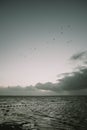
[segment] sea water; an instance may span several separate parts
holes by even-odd
[[[13,96],[15,97],[10,96],[6,97],[7,96],[4,96],[0,97],[0,130],[6,129],[11,130],[87,130],[87,97],[85,96],[37,96],[27,97],[29,96],[22,97],[24,96]]]

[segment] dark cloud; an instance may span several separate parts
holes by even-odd
[[[61,92],[66,91],[73,94],[75,93],[76,94],[81,94],[81,90],[83,94],[85,88],[86,90],[87,88],[87,68],[85,67],[79,67],[81,68],[77,70],[79,71],[75,71],[70,73],[64,73],[64,77],[60,79],[58,79],[58,83],[53,83],[49,82],[44,84],[38,84],[37,83],[36,88],[44,90],[48,90],[53,91],[60,93]]]
[[[56,88],[58,88],[57,83],[54,83],[48,82],[43,84],[39,83],[35,85],[37,86],[34,86],[38,89],[47,90],[52,91],[56,91]]]
[[[69,95],[87,95],[87,89],[82,89],[78,90],[75,90],[69,91]]]
[[[67,76],[71,75],[71,73],[61,73],[62,74],[58,74],[57,78],[58,76],[59,79],[64,77]]]
[[[74,61],[79,60],[86,60],[87,58],[87,51],[82,51],[84,52],[80,52],[73,55],[70,59]]]
[[[87,68],[83,68],[78,71],[74,72],[72,72],[71,75],[66,76],[63,78],[59,80],[59,84],[58,84],[62,89],[67,90],[69,91],[74,90],[86,89],[87,87]]]
[[[68,94],[66,90],[62,90],[64,89],[58,85],[60,84],[56,83],[46,82],[48,83],[40,84],[42,83],[36,84],[36,86],[35,87],[39,90],[43,90],[48,91],[51,96],[51,94],[56,95],[67,95]]]

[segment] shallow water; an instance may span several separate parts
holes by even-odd
[[[87,97],[85,96],[58,96],[60,97],[54,96],[56,97],[0,97],[0,130],[6,129],[11,130],[51,130],[87,130]]]

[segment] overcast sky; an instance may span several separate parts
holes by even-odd
[[[25,87],[23,86],[35,85],[39,82],[44,84],[47,82],[56,83],[57,77],[59,74],[72,72],[74,67],[78,65],[78,64],[77,60],[73,65],[73,57],[75,60],[74,54],[79,54],[85,52],[87,48],[87,1],[85,0],[30,0],[1,0],[0,3],[0,86],[15,86],[19,85]],[[84,54],[81,54],[80,58],[83,57]]]

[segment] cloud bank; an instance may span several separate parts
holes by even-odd
[[[78,60],[82,61],[82,63],[79,67],[75,68],[75,70],[74,71],[69,73],[64,73],[57,76],[59,77],[63,77],[59,79],[58,78],[58,83],[52,84],[53,83],[48,83],[37,85],[35,86],[39,89],[41,89],[54,91],[59,93],[61,92],[65,92],[66,90],[67,94],[87,94],[87,64],[86,66],[87,60],[87,51],[84,51],[73,55],[70,59],[71,60],[77,61],[78,63]]]
[[[84,89],[87,89],[87,68],[85,67],[86,68],[82,68],[78,71],[73,72],[68,74],[62,78],[57,80],[60,82],[54,84],[52,83],[39,84],[35,86],[37,89],[40,89],[53,91],[57,92],[66,91],[72,93],[70,92],[75,91],[79,90],[77,91],[81,90],[80,91]]]
[[[86,61],[87,63],[87,50],[85,51],[84,51],[77,53],[72,56],[71,56],[70,60],[75,61],[79,60],[85,62]]]
[[[61,75],[57,76],[62,78],[58,78],[57,83],[48,82],[46,83],[38,83],[34,86],[26,86],[25,88],[19,87],[21,86],[10,87],[6,88],[0,87],[0,95],[72,95],[70,94],[77,95],[85,95],[83,94],[87,95],[87,65],[83,66],[84,65],[80,65],[80,67],[76,67],[79,69],[75,69],[73,72],[60,74]],[[87,62],[87,51],[84,51],[77,54],[75,54],[69,59],[71,60],[75,60],[75,61],[79,60],[83,61],[83,63]]]

